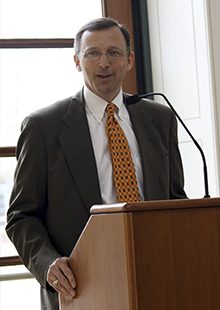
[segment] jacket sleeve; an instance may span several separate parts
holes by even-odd
[[[184,179],[182,162],[180,153],[178,145],[177,130],[177,121],[173,113],[172,114],[170,126],[169,146],[169,150],[170,176],[170,199],[182,199],[180,198],[187,199],[186,194],[184,190]]]
[[[49,287],[46,281],[46,277],[49,266],[54,260],[61,256],[54,248],[51,244],[47,231],[44,220],[47,209],[47,156],[43,138],[39,126],[33,117],[27,117],[22,124],[22,131],[18,142],[16,155],[17,159],[17,165],[14,177],[14,184],[10,200],[10,204],[7,216],[7,222],[6,231],[9,237],[14,244],[24,264],[47,291]]]

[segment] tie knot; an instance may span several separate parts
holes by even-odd
[[[115,107],[114,103],[108,103],[107,108],[106,106],[107,115],[110,116],[114,115],[114,111]]]

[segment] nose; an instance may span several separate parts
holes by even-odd
[[[105,53],[103,53],[100,57],[99,62],[99,66],[103,68],[106,68],[110,66],[110,60],[107,54]]]

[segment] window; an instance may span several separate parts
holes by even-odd
[[[83,79],[81,74],[77,72],[74,66],[72,45],[74,36],[81,25],[92,19],[102,16],[101,0],[84,0],[77,2],[69,0],[58,1],[46,0],[31,1],[25,0],[18,1],[14,0],[0,0],[0,129],[0,147],[2,156],[0,160],[0,257],[17,255],[16,250],[5,234],[6,215],[16,161],[9,153],[14,151],[20,131],[20,125],[25,116],[35,110],[53,103],[58,100],[75,94],[83,85]],[[7,280],[26,277],[26,271],[23,266],[10,266],[8,267],[0,267],[0,274],[1,278],[0,287],[1,296],[0,308],[4,310],[17,308],[30,309],[30,302],[22,300],[22,306],[17,305],[20,299],[15,297],[14,293],[21,297],[24,291],[26,297],[30,295],[31,309],[39,309],[39,289],[35,288],[39,286],[35,279],[8,281]],[[9,298],[11,294],[13,290],[13,298]]]

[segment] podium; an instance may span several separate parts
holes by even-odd
[[[69,264],[75,275],[77,282],[77,297],[73,300],[60,296],[60,310],[174,310],[220,310],[220,198],[206,198],[204,199],[155,201],[121,204],[92,206],[91,211],[91,216],[69,258]]]

